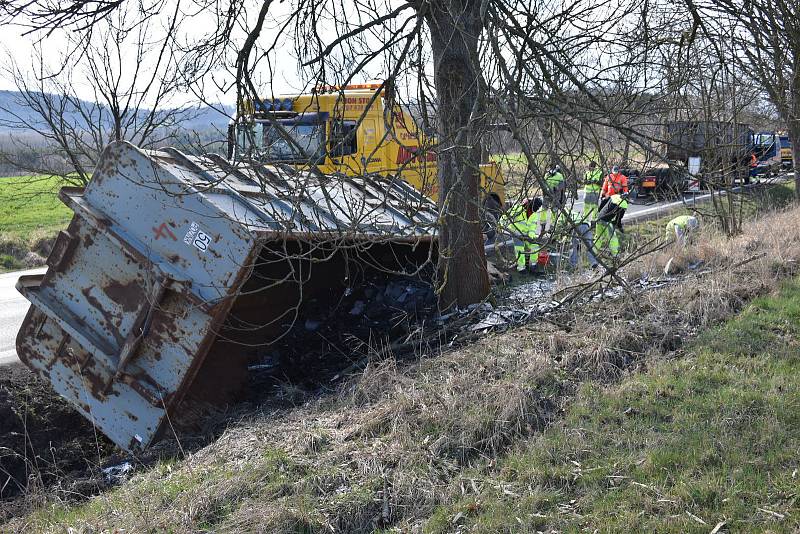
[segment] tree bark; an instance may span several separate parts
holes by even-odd
[[[480,3],[469,0],[442,0],[430,3],[425,18],[431,32],[432,50],[434,62],[434,81],[438,102],[438,172],[440,217],[438,271],[439,281],[439,306],[442,311],[479,302],[489,294],[489,285],[480,218],[479,166],[480,160],[479,134],[484,121],[481,89],[482,77],[477,63],[479,38],[482,28]]]
[[[800,119],[790,117],[788,120],[788,134],[792,147],[793,164],[795,188],[795,200],[800,199],[800,171],[800,145]]]
[[[800,200],[800,96],[800,65],[797,65],[795,60],[792,79],[792,84],[790,90],[790,101],[786,118],[789,139],[792,145],[793,164],[795,188],[795,200]]]

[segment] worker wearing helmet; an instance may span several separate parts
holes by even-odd
[[[604,202],[613,195],[619,195],[624,193],[628,193],[628,177],[621,173],[619,166],[613,166],[610,174],[606,176],[601,191],[601,198]]]
[[[683,215],[674,218],[667,223],[666,228],[666,241],[673,241],[680,246],[686,246],[690,240],[692,235],[699,227],[699,222],[696,217],[689,215]]]
[[[539,217],[539,213],[542,203],[541,198],[526,199],[521,202],[513,205],[500,217],[500,226],[511,237],[515,251],[517,272],[523,272],[527,270],[529,262],[538,260],[538,248],[533,242],[537,235]]]
[[[608,249],[612,256],[618,256],[620,249],[620,243],[619,234],[623,232],[622,225],[622,218],[628,206],[627,193],[611,195],[599,210],[596,229],[595,243],[598,250]]]

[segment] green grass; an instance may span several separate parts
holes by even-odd
[[[501,154],[495,154],[490,156],[491,161],[500,164],[507,164],[512,165],[527,166],[527,157],[522,153],[505,153]]]
[[[62,182],[59,177],[25,176],[0,178],[0,234],[6,240],[18,240],[26,243],[37,236],[49,233],[53,234],[65,226],[71,218],[72,212],[58,199],[57,194]]]
[[[478,469],[461,477],[477,481],[481,491],[439,509],[427,526],[430,532],[452,531],[459,522],[473,532],[528,532],[553,529],[565,532],[709,532],[721,522],[723,532],[796,532],[800,525],[800,280],[785,285],[777,295],[757,299],[744,312],[721,327],[702,334],[679,359],[657,363],[647,372],[633,376],[614,386],[586,383],[561,422],[501,461],[486,474]]]

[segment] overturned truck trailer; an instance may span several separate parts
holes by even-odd
[[[61,189],[60,198],[76,213],[67,229],[58,235],[44,275],[20,277],[17,287],[32,304],[16,339],[19,358],[122,448],[131,451],[148,447],[181,413],[185,398],[210,399],[241,381],[247,370],[247,348],[267,344],[280,337],[308,299],[336,301],[369,270],[400,271],[419,268],[434,257],[436,207],[405,182],[373,176],[353,177],[319,175],[287,168],[233,166],[218,156],[189,157],[174,149],[145,152],[125,142],[114,142],[104,149],[88,187]]]

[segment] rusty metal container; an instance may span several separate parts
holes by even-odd
[[[44,275],[20,277],[17,288],[33,303],[17,336],[18,357],[122,448],[132,452],[151,445],[181,412],[187,395],[209,400],[245,374],[248,349],[276,340],[309,298],[334,300],[356,282],[358,272],[370,269],[402,270],[407,265],[421,265],[431,260],[436,207],[403,181],[370,176],[356,178],[324,176],[287,168],[233,166],[218,156],[189,157],[174,149],[145,152],[123,141],[107,146],[86,189],[63,188],[59,196],[75,213],[69,227],[58,235]]]

